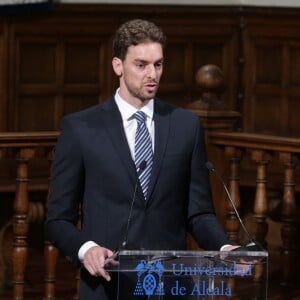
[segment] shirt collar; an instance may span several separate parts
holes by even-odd
[[[138,111],[135,107],[131,105],[119,95],[119,90],[118,88],[115,94],[115,100],[118,107],[120,111],[123,121],[127,121],[132,118],[134,114]],[[148,118],[153,119],[154,105],[154,101],[152,98],[148,103],[141,108],[140,111],[143,111],[147,117]]]

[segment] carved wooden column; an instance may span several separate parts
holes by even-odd
[[[4,234],[7,225],[0,227],[0,292],[5,284],[6,280],[6,266],[4,256],[4,249],[5,251],[3,244],[4,240],[3,239]],[[6,149],[0,148],[0,161],[5,158],[6,154]]]
[[[43,299],[52,300],[57,299],[55,298],[56,284],[56,270],[58,254],[58,250],[52,244],[47,241],[45,241],[45,248],[44,252],[45,260],[45,294]]]
[[[251,159],[256,162],[257,167],[256,180],[256,189],[254,201],[253,216],[255,223],[255,227],[254,234],[255,238],[261,245],[266,246],[265,240],[268,229],[268,225],[266,221],[268,210],[267,184],[267,167],[270,161],[270,155],[266,151],[260,150],[251,150]],[[264,266],[260,264],[255,264],[253,269],[254,275],[254,280],[258,282],[265,280],[263,275],[264,271]]]
[[[18,300],[24,299],[24,279],[28,253],[27,241],[28,227],[28,212],[29,208],[28,189],[28,182],[29,178],[28,173],[28,162],[34,157],[35,149],[28,149],[25,148],[18,150],[16,158],[17,162],[16,195],[15,193],[14,207],[13,230],[14,237],[12,257],[13,271],[12,279],[13,289],[13,299]]]
[[[218,66],[209,64],[211,65],[205,65],[198,70],[196,76],[196,82],[200,92],[199,98],[194,101],[187,106],[187,109],[193,112],[199,116],[201,124],[205,131],[206,141],[206,147],[208,159],[214,164],[219,173],[223,176],[225,171],[227,171],[227,163],[224,159],[223,149],[215,147],[214,145],[210,144],[209,137],[210,133],[218,131],[233,131],[237,122],[240,117],[240,113],[228,109],[220,97],[225,90],[225,80],[224,75]],[[224,225],[226,216],[226,209],[225,205],[227,196],[222,186],[216,177],[212,174],[210,179],[211,181],[213,200],[219,221]]]
[[[228,189],[232,199],[235,205],[238,211],[240,207],[240,200],[239,179],[240,181],[239,174],[239,166],[242,154],[239,148],[232,147],[225,147],[225,154],[229,159],[229,176]],[[240,243],[239,234],[240,224],[233,207],[229,199],[227,199],[226,204],[226,221],[225,226],[228,237],[232,242],[238,244]]]
[[[59,252],[57,248],[52,245],[49,241],[45,240],[44,256],[45,260],[45,294],[43,299],[46,300],[54,300],[56,299],[55,295],[56,287],[56,269]],[[50,167],[49,170],[49,185],[50,186],[51,168],[53,160],[53,149],[51,149],[48,154],[48,159]],[[47,210],[48,202],[49,200],[50,188],[51,187],[49,187],[47,196],[46,205],[46,212]]]
[[[199,115],[202,125],[206,131],[233,131],[237,120],[242,116],[238,112],[229,110],[221,99],[221,96],[225,90],[225,79],[223,73],[217,65],[205,65],[198,70],[196,76],[196,82],[200,92],[200,98],[187,105],[187,109]]]
[[[268,224],[267,226],[266,220],[268,212],[267,185],[267,167],[270,161],[270,155],[266,152],[262,150],[251,150],[251,159],[255,161],[257,166],[256,186],[256,190],[254,202],[254,212],[253,217],[255,221],[256,228],[255,229],[255,238],[263,245],[265,245],[265,240],[268,229]]]
[[[295,270],[296,254],[297,231],[296,226],[296,211],[295,188],[295,169],[298,162],[298,157],[290,153],[280,153],[280,160],[284,165],[284,186],[282,202],[281,209],[281,215],[282,227],[281,231],[282,243],[281,259],[282,265],[282,284],[286,285],[287,284],[293,281],[296,269]]]

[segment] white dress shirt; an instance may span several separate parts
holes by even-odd
[[[122,117],[125,133],[133,160],[134,160],[134,153],[135,135],[137,127],[137,123],[134,115],[138,110],[127,102],[121,98],[117,90],[115,97],[116,103],[118,107]],[[154,100],[152,99],[144,106],[139,110],[144,112],[146,116],[146,125],[148,129],[152,142],[152,149],[154,153],[154,123],[153,119],[154,105]]]

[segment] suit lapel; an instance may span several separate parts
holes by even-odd
[[[155,133],[155,147],[154,152],[152,174],[150,180],[147,196],[146,206],[151,202],[151,194],[152,194],[159,175],[159,173],[162,163],[163,158],[165,154],[169,133],[170,123],[170,116],[169,112],[164,109],[162,104],[159,100],[155,100],[154,107],[154,111]]]
[[[135,185],[137,181],[137,175],[135,165],[132,159],[128,144],[123,127],[121,115],[118,109],[113,97],[111,99],[104,103],[101,107],[103,111],[102,116],[108,134],[111,139],[115,149],[119,155],[123,165],[127,171],[132,184]],[[152,200],[151,196],[158,178],[160,169],[165,152],[168,139],[170,123],[170,114],[159,100],[155,100],[154,105],[155,138],[155,147],[154,151],[152,175],[151,176],[145,205],[149,205]],[[137,196],[142,199],[144,198],[140,185],[138,185]]]
[[[103,120],[106,126],[106,129],[110,138],[111,139],[115,149],[118,153],[122,163],[124,167],[127,171],[130,179],[133,185],[135,184],[136,180],[136,171],[134,163],[131,156],[130,151],[124,130],[121,115],[115,102],[113,97],[102,105],[102,109],[104,113],[102,115]]]

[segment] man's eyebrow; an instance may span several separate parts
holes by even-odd
[[[134,62],[148,62],[146,60],[140,59],[134,59]]]
[[[139,58],[135,59],[134,58],[134,62],[143,63],[148,63],[148,61],[143,59],[137,59]],[[160,59],[159,59],[153,63],[160,63],[164,61],[164,59],[162,58]]]

